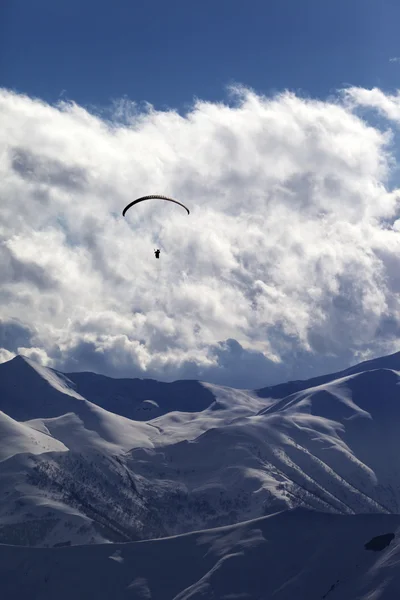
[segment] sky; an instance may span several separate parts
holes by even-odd
[[[125,97],[138,103],[150,103],[159,109],[170,108],[185,110],[195,97],[210,101],[226,100],[226,85],[240,83],[265,94],[287,89],[315,97],[325,97],[345,85],[373,87],[384,85],[386,89],[396,89],[400,65],[389,61],[400,55],[398,36],[400,6],[397,0],[293,0],[203,0],[199,2],[183,0],[135,2],[128,0],[72,0],[55,2],[51,0],[3,0],[0,4],[0,81],[2,86],[50,102],[68,98],[81,105],[109,106],[112,101]]]
[[[252,388],[339,370],[364,359],[398,350],[400,316],[398,130],[400,119],[400,46],[397,33],[400,5],[386,0],[230,2],[64,2],[6,0],[0,7],[0,358],[1,362],[21,353],[63,371],[89,370],[117,377],[150,377],[165,381],[192,378],[237,387]],[[189,217],[180,207],[156,200],[140,204],[122,217],[122,208],[135,197],[153,193],[172,195],[191,208]],[[155,247],[161,248],[160,261],[152,255]]]

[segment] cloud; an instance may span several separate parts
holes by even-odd
[[[0,348],[0,364],[7,362],[11,360],[16,356],[15,353],[13,353],[3,348]]]
[[[17,352],[19,347],[24,346],[28,346],[34,341],[34,331],[27,325],[25,325],[15,319],[11,319],[7,321],[0,318],[0,347],[11,352]]]
[[[378,88],[367,89],[356,87],[350,87],[345,92],[345,96],[350,106],[357,107],[362,107],[378,111],[381,115],[397,124],[400,124],[400,91],[393,95],[387,94]]]
[[[67,371],[91,370],[115,376],[153,377],[162,380],[196,378],[239,387],[257,387],[291,378],[301,378],[344,367],[361,359],[398,349],[400,276],[398,259],[400,248],[399,191],[388,186],[395,166],[393,133],[357,115],[360,108],[376,110],[392,121],[400,120],[400,100],[377,89],[350,88],[331,101],[316,101],[285,92],[268,98],[241,87],[224,104],[199,101],[184,115],[147,106],[142,110],[126,101],[105,118],[72,103],[60,102],[56,106],[0,89],[0,310],[5,323],[16,322],[29,334],[25,339],[16,327],[6,351],[29,353],[45,364]],[[136,196],[160,192],[183,200],[192,211],[189,217],[177,206],[155,200],[140,204],[122,218],[121,209]],[[154,247],[161,247],[160,261],[153,258]]]
[[[391,57],[389,60],[389,62],[400,62],[400,57]]]
[[[46,183],[53,187],[63,187],[72,191],[83,190],[85,182],[85,172],[80,167],[67,167],[58,160],[53,158],[46,157],[42,158],[39,153],[35,154],[29,150],[22,148],[14,148],[12,151],[12,157],[11,164],[13,169],[22,177],[28,180],[33,180],[39,183]]]

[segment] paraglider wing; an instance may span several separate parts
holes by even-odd
[[[133,201],[126,206],[123,211],[122,214],[124,216],[129,208],[130,208],[134,205],[145,200],[152,199],[159,199],[169,201],[177,204],[181,206],[186,210],[189,215],[190,213],[189,209],[185,206],[185,205],[178,201],[166,196],[160,195],[148,195],[139,198]]]

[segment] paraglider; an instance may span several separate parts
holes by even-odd
[[[166,196],[160,195],[147,195],[149,196],[144,196],[137,199],[128,204],[124,209],[122,213],[124,217],[127,211],[127,210],[136,204],[145,200],[152,199],[159,199],[164,200],[175,203],[181,206],[187,211],[188,215],[191,214],[189,210],[185,205],[178,201],[172,198]]]
[[[182,203],[172,198],[162,195],[148,195],[136,199],[129,203],[123,210],[122,214],[124,217],[126,213],[132,206],[145,200],[154,199],[159,199],[175,203],[182,207],[187,211],[188,215],[190,214],[189,209]],[[160,251],[159,249],[154,250],[156,260],[159,259]]]

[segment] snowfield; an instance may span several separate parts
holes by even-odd
[[[202,599],[291,600],[295,599],[320,600],[394,600],[400,596],[400,547],[399,542],[400,516],[379,514],[348,516],[318,513],[295,509],[233,526],[161,539],[138,542],[38,549],[21,547],[0,546],[0,593],[8,600],[25,600],[36,598],[43,600],[83,600],[89,598],[100,600],[198,600]],[[366,549],[371,540],[389,532],[397,536],[381,552]]]

